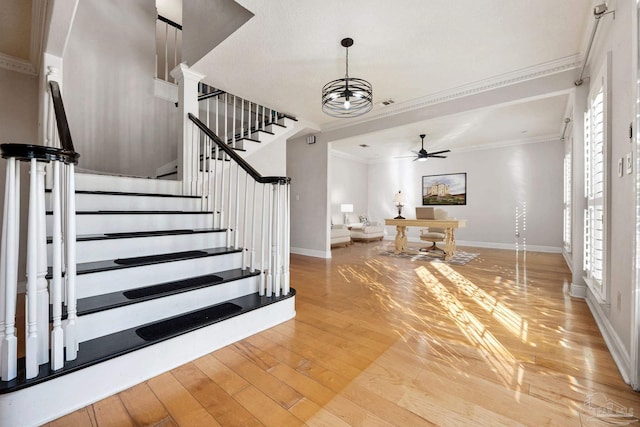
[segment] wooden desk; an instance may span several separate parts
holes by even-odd
[[[395,240],[395,255],[407,251],[407,242],[406,229],[408,226],[421,227],[419,228],[434,227],[443,228],[445,231],[445,260],[449,260],[454,255],[456,248],[454,232],[455,228],[461,228],[466,226],[466,220],[450,219],[443,220],[403,219],[385,219],[385,225],[396,226],[397,232]]]

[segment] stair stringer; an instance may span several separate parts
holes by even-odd
[[[40,425],[53,420],[154,377],[225,346],[282,323],[295,317],[295,296],[266,306],[141,349],[47,381],[35,386],[28,387],[11,393],[0,395],[0,426],[25,426]]]

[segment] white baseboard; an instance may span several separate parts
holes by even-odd
[[[571,297],[580,298],[586,298],[587,292],[587,285],[583,283],[581,284],[571,283],[570,287],[569,294]]]
[[[630,373],[631,371],[630,356],[618,334],[616,332],[602,308],[591,291],[586,290],[586,301],[589,308],[610,352],[623,379],[627,384],[631,384],[631,378]]]
[[[290,250],[291,253],[300,255],[329,259],[331,258],[331,251],[322,251],[314,250],[303,248],[299,248],[291,247]]]
[[[572,273],[573,273],[573,261],[570,254],[563,250],[562,253],[563,256],[567,265]]]
[[[456,245],[459,246],[473,247],[497,249],[515,250],[515,243],[482,242],[472,241],[466,241],[456,240]],[[527,245],[526,250],[532,252],[562,253],[562,248],[559,247],[536,245]],[[424,242],[418,238],[414,237],[408,237],[408,242],[415,243],[420,243],[424,244]],[[392,241],[395,240],[395,236],[388,235],[383,239]],[[519,248],[520,251],[523,251],[523,248]]]

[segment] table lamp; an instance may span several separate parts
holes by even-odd
[[[353,204],[341,204],[341,213],[345,214],[344,215],[344,224],[347,225],[348,218],[347,217],[347,213],[352,213],[353,211]]]
[[[398,216],[393,219],[406,219],[400,215],[405,202],[405,200],[404,196],[400,190],[394,196],[393,203],[398,209]]]

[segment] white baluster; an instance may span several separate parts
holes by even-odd
[[[256,102],[255,107],[255,130],[256,134],[257,134],[259,127],[259,106]]]
[[[69,163],[68,167],[67,184],[67,195],[68,193],[66,216],[67,229],[66,242],[66,274],[65,272],[66,286],[67,320],[64,331],[66,352],[66,360],[75,360],[77,357],[78,346],[77,325],[76,277],[76,233],[75,210],[75,188],[74,165]]]
[[[224,97],[224,111],[225,109],[224,116],[224,144],[228,144],[229,139],[228,134],[228,124],[229,116],[228,112],[229,98],[228,100],[229,94],[225,92]]]
[[[49,306],[50,300],[47,279],[47,253],[46,222],[45,189],[45,169],[46,163],[42,162],[37,162],[37,186],[36,191],[37,239],[37,292],[36,296],[37,304],[37,335],[38,339],[37,352],[38,353],[37,360],[39,365],[49,362]]]
[[[229,162],[228,173],[228,177],[227,200],[227,219],[226,240],[226,244],[227,248],[232,246],[231,236],[232,228],[232,216],[231,218],[232,210],[231,202],[232,186],[232,167],[234,162]]]
[[[164,41],[165,45],[165,58],[164,56],[165,64],[164,79],[165,81],[169,82],[169,74],[168,61],[169,63],[168,56],[168,29],[169,25],[165,22],[165,37]]]
[[[0,360],[2,364],[0,371],[0,376],[3,381],[8,381],[17,377],[17,341],[15,325],[17,282],[18,259],[19,225],[20,198],[19,189],[19,166],[15,158],[9,158],[7,166],[5,192],[5,200],[3,220],[3,249],[2,256],[4,260],[4,268],[0,273],[3,277],[4,307],[4,333]]]
[[[232,147],[235,148],[237,147],[236,142],[236,98],[237,98],[234,94],[233,98],[232,115]]]
[[[240,168],[238,164],[236,164],[236,173],[235,196],[235,209],[234,232],[234,248],[239,249],[239,216],[240,208],[239,204],[240,198]]]
[[[244,138],[244,98],[240,98],[240,139]]]
[[[64,337],[61,318],[62,314],[62,256],[61,205],[61,191],[60,162],[56,161],[53,165],[52,207],[53,213],[52,246],[52,273],[51,286],[52,306],[53,328],[51,332],[51,368],[56,371],[64,366]]]
[[[247,242],[247,222],[248,200],[248,191],[249,193],[248,184],[248,175],[249,174],[245,173],[245,179],[243,187],[244,191],[243,217],[243,222],[241,230],[242,232],[241,241],[242,239],[242,266],[241,268],[243,271],[247,268],[249,260],[248,258],[249,252],[248,253],[249,248]]]
[[[250,260],[249,265],[251,274],[255,271],[255,222],[258,216],[256,209],[256,188],[257,182],[254,180],[252,180],[253,186],[253,191],[251,201],[251,213],[252,211],[251,220],[250,243]]]
[[[269,196],[268,201],[269,203],[267,211],[268,215],[268,242],[267,246],[268,266],[267,277],[266,284],[267,282],[266,296],[271,298],[273,291],[273,254],[272,250],[273,236],[273,206],[274,192],[275,190],[273,184],[269,184],[271,185],[271,193]]]
[[[266,220],[266,208],[267,204],[266,199],[266,184],[262,184],[262,202],[261,211],[262,215],[261,228],[260,253],[261,257],[260,268],[261,269],[260,282],[259,295],[264,297],[265,293],[266,283],[265,260],[265,244],[267,240],[265,232],[266,232],[266,228],[265,224]]]
[[[224,222],[227,220],[225,212],[225,199],[224,195],[225,183],[225,155],[224,151],[220,151],[221,155],[220,172],[221,177],[220,192],[220,228],[223,229],[229,225]],[[228,236],[224,246],[228,246]]]
[[[214,218],[213,228],[219,227],[221,228],[220,219],[218,215],[217,191],[218,183],[217,175],[218,167],[218,157],[219,153],[217,144],[214,144],[212,156],[213,160],[213,172],[212,177],[213,181],[212,186],[213,184],[212,203],[212,207]]]
[[[37,294],[38,249],[37,244],[38,240],[37,231],[38,227],[37,206],[37,163],[36,159],[31,159],[30,164],[30,179],[28,221],[27,260],[27,274],[26,305],[26,338],[25,343],[26,353],[25,357],[26,361],[26,378],[29,379],[38,376],[38,359]]]
[[[281,208],[280,195],[280,184],[274,184],[274,221],[273,219],[274,226],[274,240],[273,245],[274,267],[275,271],[274,280],[274,290],[276,298],[280,296],[281,286],[280,280],[281,276],[281,265],[280,267],[281,259],[280,255],[281,237],[282,228],[280,222],[280,212]]]

